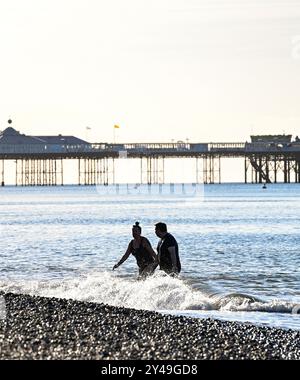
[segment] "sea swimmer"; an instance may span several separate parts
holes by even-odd
[[[132,232],[133,240],[131,240],[125,253],[116,265],[114,265],[113,270],[117,268],[128,259],[131,254],[135,257],[139,270],[139,278],[144,278],[153,273],[158,264],[157,256],[150,243],[148,239],[141,235],[142,231],[138,221],[132,228]]]
[[[167,224],[159,222],[155,226],[155,231],[156,235],[160,238],[157,248],[158,255],[158,259],[160,270],[162,270],[168,274],[173,276],[179,274],[181,270],[181,265],[180,261],[179,254],[178,244],[174,236],[167,232]]]

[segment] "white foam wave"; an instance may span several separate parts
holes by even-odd
[[[111,272],[99,272],[72,279],[66,279],[59,281],[34,281],[0,282],[0,290],[7,292],[27,293],[33,295],[73,299],[107,304],[138,309],[153,310],[209,310],[232,311],[256,311],[286,313],[292,313],[295,304],[280,300],[274,300],[270,302],[265,302],[250,296],[242,294],[232,294],[224,296],[212,296],[198,289],[194,289],[183,280],[179,278],[174,278],[158,273],[142,281],[137,281],[136,279],[120,277]]]

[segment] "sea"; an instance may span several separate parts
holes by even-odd
[[[103,186],[22,187],[7,186],[0,188],[0,291],[80,300],[138,309],[144,309],[166,314],[244,322],[287,329],[300,330],[300,184],[270,184],[264,189],[261,184],[235,184],[175,184],[153,185],[126,184]],[[143,236],[147,237],[155,250],[158,240],[154,232],[154,223],[165,222],[179,245],[182,270],[179,277],[174,278],[157,269],[154,275],[142,280],[138,279],[135,257],[131,256],[116,270],[111,270],[124,254],[131,239],[131,227],[137,221],[141,222]]]

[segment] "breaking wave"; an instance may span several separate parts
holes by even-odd
[[[98,272],[72,279],[39,281],[22,281],[14,282],[0,281],[0,291],[6,292],[23,293],[48,297],[52,297],[72,299],[106,304],[137,309],[142,309],[155,311],[166,310],[175,310],[179,311],[194,310],[244,311],[252,311],[286,313],[292,313],[297,306],[293,303],[280,300],[275,300],[266,302],[257,298],[247,295],[238,293],[225,295],[212,295],[200,289],[194,289],[184,280],[180,278],[174,278],[158,273],[144,280],[138,280],[126,277],[121,277],[111,272]]]

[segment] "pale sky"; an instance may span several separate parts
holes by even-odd
[[[118,142],[188,140],[200,142],[221,141],[246,141],[251,133],[284,133],[300,134],[300,0],[78,0],[0,0],[0,129],[5,129],[8,117],[12,118],[16,129],[27,134],[71,134],[97,142],[111,142],[113,138],[113,124],[121,125],[116,137]],[[86,126],[92,128],[87,133]]]

